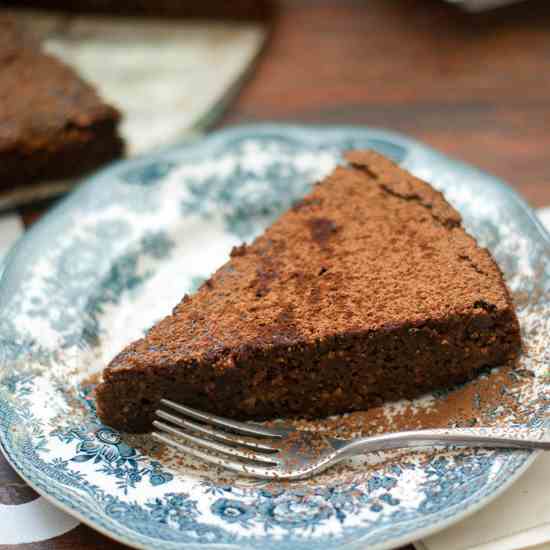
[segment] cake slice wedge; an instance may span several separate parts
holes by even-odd
[[[104,164],[120,158],[124,151],[124,143],[118,132],[118,126],[121,116],[118,110],[103,101],[92,86],[81,78],[74,70],[56,58],[42,51],[39,43],[15,18],[0,14],[0,200],[25,202],[35,197],[47,197],[69,187],[69,181],[92,171]]]
[[[102,421],[115,428],[132,432],[148,431],[159,398],[166,397],[206,411],[238,419],[264,419],[289,416],[318,417],[370,408],[388,400],[415,397],[434,388],[444,388],[472,379],[481,368],[503,364],[517,356],[521,347],[520,331],[511,298],[495,260],[462,227],[461,218],[438,191],[373,151],[357,151],[347,154],[348,165],[339,167],[252,243],[233,249],[230,259],[192,296],[185,296],[172,314],[153,327],[146,337],[127,346],[104,371],[102,383],[96,388],[97,410]]]

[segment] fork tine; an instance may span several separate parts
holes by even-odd
[[[173,440],[169,437],[163,435],[157,432],[153,432],[152,437],[156,440],[179,450],[189,455],[209,463],[237,473],[242,475],[246,475],[263,479],[272,479],[278,477],[277,470],[260,467],[214,456],[203,452],[198,449],[182,444]]]
[[[275,430],[271,430],[263,427],[236,421],[209,414],[174,402],[166,399],[161,399],[160,403],[192,418],[211,424],[225,428],[231,429],[242,434],[266,437],[282,438],[282,434]]]
[[[262,451],[274,453],[278,450],[266,444],[265,444],[249,439],[245,439],[229,432],[218,430],[184,419],[161,410],[157,410],[156,415],[164,420],[176,425],[193,430],[193,431],[202,433],[218,440],[232,444],[236,444]]]
[[[203,438],[197,437],[184,431],[159,421],[154,420],[153,424],[157,429],[183,438],[201,447],[232,456],[251,461],[260,462],[274,466],[278,465],[278,462],[274,455],[261,454],[249,449],[243,449],[234,447]]]

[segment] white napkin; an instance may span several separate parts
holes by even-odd
[[[494,501],[477,513],[452,527],[414,544],[418,550],[518,550],[522,549],[550,550],[550,493],[548,489],[550,480],[550,453],[544,453],[523,476],[520,480]],[[550,231],[550,207],[538,211],[539,218]]]
[[[169,20],[123,17],[112,18],[31,12],[17,12],[18,21],[29,28],[30,32],[43,38],[43,48],[73,67],[97,88],[102,96],[120,109],[124,116],[120,128],[129,155],[146,153],[159,146],[172,144],[201,129],[221,114],[221,106],[232,97],[260,50],[268,31],[263,24],[248,22]]]

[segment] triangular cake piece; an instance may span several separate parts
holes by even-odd
[[[387,400],[414,397],[432,389],[446,387],[469,380],[483,367],[499,365],[517,356],[521,345],[518,321],[501,273],[491,255],[463,230],[460,215],[447,203],[442,194],[373,151],[348,153],[348,167],[339,167],[307,196],[283,215],[251,244],[233,249],[230,259],[192,297],[186,296],[170,315],[152,328],[146,337],[125,348],[105,370],[96,392],[98,414],[105,423],[122,430],[139,432],[148,430],[159,399],[166,397],[212,413],[238,419],[262,419],[291,416],[320,417],[373,407]]]
[[[0,12],[0,202],[8,204],[46,198],[67,189],[71,180],[95,169],[104,164],[122,156],[125,146],[117,128],[121,117],[117,110],[103,101],[92,86],[81,78],[73,69],[55,57],[43,52],[35,36],[17,18]]]

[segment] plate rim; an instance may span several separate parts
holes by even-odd
[[[354,125],[283,124],[267,122],[263,123],[232,126],[195,139],[153,151],[149,154],[116,162],[88,177],[78,184],[75,191],[62,200],[21,237],[0,264],[0,288],[9,274],[12,260],[24,244],[66,210],[70,210],[72,203],[77,204],[80,193],[91,185],[111,177],[121,169],[138,167],[155,159],[166,159],[176,155],[180,162],[200,150],[209,151],[217,145],[238,136],[274,134],[300,137],[307,144],[323,140],[313,137],[318,133],[334,136],[362,132],[405,148],[405,160],[413,154],[415,149],[421,153],[430,153],[454,165],[479,174],[485,180],[489,180],[517,206],[527,217],[545,245],[546,252],[550,252],[550,235],[525,201],[503,181],[477,168],[447,156],[420,142],[395,132],[366,126]],[[459,511],[443,519],[435,519],[433,524],[370,546],[374,550],[385,550],[417,540],[436,533],[470,516],[497,498],[522,476],[543,451],[534,451],[525,454],[521,464],[489,494],[482,496]],[[4,432],[0,430],[0,450],[14,470],[41,496],[56,506],[107,537],[135,548],[150,548],[148,544],[142,540],[145,536],[137,533],[135,539],[112,532],[100,525],[97,520],[64,503],[52,492],[48,492],[47,488],[40,487],[28,476],[24,466],[18,463],[17,457],[11,456],[4,446]],[[361,538],[342,546],[351,548],[361,544]],[[224,544],[226,549],[233,544]]]

